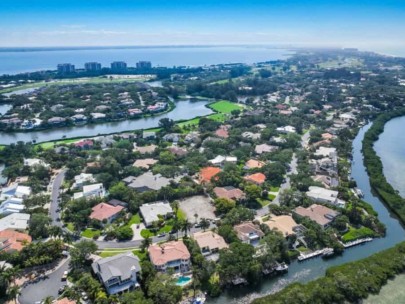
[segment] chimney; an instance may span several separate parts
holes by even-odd
[[[161,247],[161,252],[163,255],[165,251],[163,247]]]

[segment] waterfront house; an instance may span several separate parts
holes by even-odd
[[[260,229],[260,227],[256,225],[251,222],[245,222],[238,225],[234,226],[234,229],[238,237],[242,242],[253,245],[254,246],[258,245],[260,240],[264,235],[264,234]]]
[[[88,149],[92,148],[94,144],[92,140],[86,139],[87,140],[82,140],[73,144],[74,146],[74,147],[82,149]]]
[[[106,289],[107,293],[110,295],[124,292],[139,287],[138,278],[141,272],[141,268],[138,257],[131,252],[126,252],[110,257],[100,259],[94,262],[92,265],[93,272],[95,273]]]
[[[287,215],[281,215],[279,216],[272,216],[268,221],[264,222],[271,230],[276,230],[282,233],[284,237],[287,237],[291,235],[295,234],[295,230],[297,229],[298,225],[292,217],[293,216]]]
[[[148,250],[150,259],[156,270],[160,272],[165,272],[169,269],[171,269],[178,274],[178,272],[182,273],[190,271],[191,262],[190,259],[190,254],[188,250],[183,241],[172,241],[167,243],[159,244],[154,244],[149,246]]]
[[[318,224],[323,228],[327,228],[339,214],[338,212],[334,210],[324,206],[322,205],[314,204],[307,208],[304,208],[300,206],[294,209],[293,213],[300,217],[306,217],[310,219]]]
[[[307,197],[316,203],[324,203],[329,204],[343,208],[345,206],[346,202],[342,200],[338,199],[338,191],[336,191],[315,186],[310,186],[309,189],[310,190],[306,192]]]
[[[223,237],[212,231],[201,231],[193,234],[193,238],[197,243],[200,249],[203,256],[210,256],[210,255],[218,253],[220,249],[225,249],[229,247],[223,238]]]
[[[81,114],[76,114],[70,117],[71,119],[74,123],[78,123],[87,121],[87,117],[85,115]]]
[[[156,132],[148,131],[143,131],[142,138],[145,139],[155,139],[156,137]]]
[[[51,166],[44,161],[40,159],[36,158],[24,158],[23,163],[24,166],[33,167],[38,166],[42,166],[46,168],[48,168]]]
[[[60,117],[53,117],[47,120],[48,124],[53,125],[57,125],[64,124],[66,122],[66,118]]]
[[[161,202],[157,202],[155,203],[150,203],[141,205],[139,209],[141,215],[144,221],[146,227],[152,226],[154,221],[155,222],[159,221],[159,217],[166,218],[167,218],[173,215],[173,210],[170,205],[169,203]]]

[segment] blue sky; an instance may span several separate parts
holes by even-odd
[[[405,47],[405,1],[345,0],[314,1],[306,0],[215,0],[173,0],[108,0],[72,0],[68,1],[62,0],[0,0],[0,46],[72,46],[127,45],[220,44],[268,44],[310,46],[350,46],[375,50],[379,48],[388,50],[400,46]]]

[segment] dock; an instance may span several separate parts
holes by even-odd
[[[348,248],[354,246],[367,242],[369,242],[373,240],[373,238],[369,237],[367,238],[360,239],[346,243],[341,242],[341,244],[345,247],[343,248]]]
[[[319,256],[323,254],[324,250],[325,249],[320,249],[322,250],[319,250],[306,254],[301,253],[299,257],[298,255],[298,260],[301,261],[302,261]]]

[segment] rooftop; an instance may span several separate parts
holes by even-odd
[[[210,250],[215,249],[222,249],[227,248],[229,247],[224,240],[222,236],[219,235],[214,232],[210,231],[203,232],[201,231],[202,232],[197,232],[192,235],[194,239],[198,244],[201,249],[206,248],[208,247]]]
[[[158,215],[164,216],[169,213],[170,213],[174,212],[169,203],[159,202],[156,203],[144,204],[139,207],[140,211],[146,223],[150,224],[154,221],[158,221],[159,219]]]
[[[282,215],[280,216],[275,216],[271,217],[271,219],[265,222],[264,223],[269,226],[270,229],[275,229],[279,231],[285,236],[291,235],[294,234],[293,228],[294,228],[298,225],[290,215]]]
[[[14,250],[19,251],[24,247],[23,243],[27,243],[25,244],[31,243],[32,239],[28,234],[15,231],[15,230],[10,229],[6,229],[1,231],[0,232],[0,240],[3,239],[7,240],[3,243],[5,252],[6,251],[10,251]],[[2,250],[1,245],[1,241],[0,244],[0,251]]]
[[[235,199],[237,200],[245,197],[245,193],[241,190],[237,188],[229,186],[230,187],[215,187],[214,190],[213,190],[217,197],[231,199]]]
[[[183,241],[173,241],[165,243],[159,245],[155,244],[149,246],[148,250],[151,260],[154,265],[164,265],[171,261],[182,260],[186,260],[190,259],[190,254],[188,250]]]
[[[261,184],[265,182],[266,178],[266,176],[262,173],[255,173],[244,177],[245,180],[258,184]]]
[[[118,206],[113,206],[109,204],[105,203],[100,203],[92,208],[92,212],[89,217],[92,219],[97,219],[95,220],[103,221],[104,219],[108,219],[122,211],[124,207],[117,205]]]
[[[294,211],[295,213],[301,216],[309,218],[317,223],[322,226],[328,225],[339,213],[338,212],[324,206],[322,205],[314,204],[307,208],[299,207],[297,207]]]
[[[28,227],[28,222],[30,218],[30,214],[20,213],[13,213],[1,219],[0,220],[0,231],[5,229],[9,229],[26,230]]]
[[[220,169],[216,167],[205,167],[200,170],[200,182],[210,182],[212,177],[213,177],[222,171]]]

